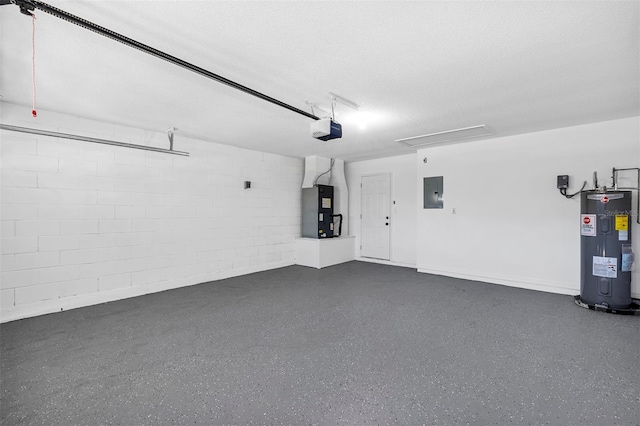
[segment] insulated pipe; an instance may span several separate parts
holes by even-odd
[[[320,118],[314,115],[235,82],[159,50],[98,25],[38,0],[11,0],[20,7],[22,13],[30,14],[27,9],[32,10],[36,8],[42,11],[67,21],[121,43],[184,68],[198,74],[254,96],[299,114],[318,121]]]
[[[113,141],[102,139],[83,136],[30,128],[8,125],[4,124],[0,124],[0,129],[24,133],[28,133],[53,137],[58,138],[69,139],[115,146],[163,153],[184,156],[189,156],[189,152],[175,151],[171,149],[166,149],[142,145],[131,144],[122,142]]]

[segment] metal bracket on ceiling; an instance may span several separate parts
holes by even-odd
[[[174,135],[175,130],[177,130],[177,128],[175,127],[171,127],[167,129],[168,138],[169,140],[170,146],[169,150],[173,151],[173,147]]]
[[[359,110],[360,106],[354,102],[343,97],[332,92],[329,92],[329,95],[332,101],[341,103],[342,104],[351,108],[357,111]]]
[[[316,109],[328,115],[332,114],[332,111],[328,110],[325,108],[315,103],[311,102],[307,100],[306,102],[310,107],[312,111],[312,115],[313,113],[315,116],[315,111]]]

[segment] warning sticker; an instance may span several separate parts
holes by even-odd
[[[616,215],[615,218],[615,230],[620,231],[627,231],[628,229],[628,216],[626,215]]]
[[[327,209],[331,208],[331,198],[322,198],[322,200],[321,204],[323,209]]]
[[[596,214],[581,214],[581,235],[586,236],[596,236]]]
[[[601,277],[610,278],[617,278],[617,258],[593,256],[593,262],[592,275]]]

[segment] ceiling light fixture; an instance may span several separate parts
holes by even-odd
[[[396,142],[412,147],[416,147],[430,145],[435,145],[443,143],[490,135],[494,133],[486,125],[479,125],[446,131],[422,135],[406,138],[396,140]]]

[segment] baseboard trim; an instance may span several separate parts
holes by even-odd
[[[61,299],[51,299],[39,302],[16,306],[0,311],[0,323],[4,323],[27,318],[116,301],[183,287],[218,281],[225,279],[295,265],[294,261],[290,260],[272,264],[257,266],[218,273],[213,276],[202,276],[198,279],[185,279],[174,280],[140,286],[117,289],[103,292],[74,296]],[[500,277],[478,275],[465,272],[445,270],[430,268],[417,268],[417,272],[497,284],[512,287],[559,294],[570,295],[580,294],[579,288],[571,288],[566,286]],[[354,260],[365,262],[410,268],[416,269],[415,265],[377,259],[359,257]],[[640,294],[632,293],[632,299],[640,299]]]
[[[552,293],[568,295],[575,295],[580,293],[579,288],[573,288],[555,283],[545,283],[528,280],[515,280],[511,278],[492,276],[486,276],[457,271],[444,270],[431,268],[417,268],[418,272],[476,281],[480,281],[484,282],[512,287]]]
[[[574,287],[557,283],[552,283],[518,279],[516,280],[506,277],[488,276],[484,276],[458,271],[444,270],[433,268],[417,268],[418,272],[464,279],[485,282],[513,287],[558,294],[571,295],[576,295],[580,294],[579,283]],[[632,292],[631,295],[632,299],[640,299],[640,294]]]
[[[256,266],[218,273],[214,275],[185,278],[138,286],[116,289],[109,291],[79,295],[64,298],[52,299],[26,304],[14,306],[8,309],[0,311],[0,323],[4,323],[27,318],[90,306],[136,297],[168,290],[211,282],[289,266],[294,265],[293,259],[272,264]]]
[[[395,266],[410,268],[415,269],[416,265],[415,264],[411,264],[393,261],[389,261],[380,259],[361,257],[359,257],[354,260],[365,262],[381,264]]]

